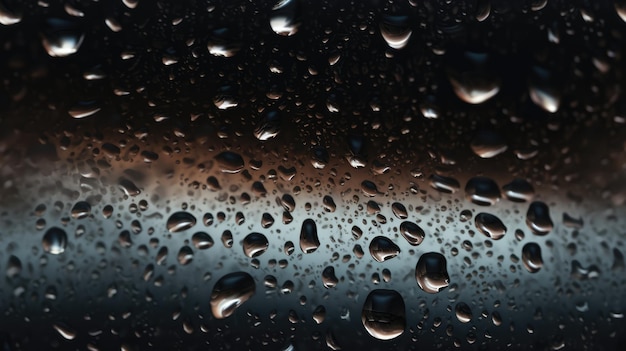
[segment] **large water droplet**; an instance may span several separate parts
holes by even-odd
[[[420,226],[413,222],[405,221],[400,224],[399,229],[402,235],[411,245],[416,246],[421,244],[425,237],[425,232]]]
[[[42,241],[42,244],[44,251],[55,255],[63,253],[65,251],[67,243],[67,236],[66,232],[62,229],[57,227],[51,227],[45,234]]]
[[[210,303],[213,316],[218,319],[223,319],[232,315],[238,307],[244,303],[254,295],[256,287],[254,280],[248,273],[242,272],[236,272],[225,275],[218,280],[214,286],[211,294]]]
[[[530,204],[529,208],[526,215],[526,223],[533,233],[537,235],[545,235],[549,233],[553,228],[553,223],[550,217],[549,208],[546,204],[542,202],[537,201]]]
[[[311,253],[317,250],[320,244],[318,237],[316,222],[312,219],[307,219],[303,222],[300,234],[300,244],[301,250],[305,253]]]
[[[183,246],[179,251],[177,257],[178,260],[181,265],[186,265],[192,262],[194,255],[193,250],[188,246]]]
[[[183,231],[192,228],[196,223],[196,218],[192,214],[183,211],[179,211],[172,214],[168,219],[166,224],[167,228],[171,233],[175,233]]]
[[[363,325],[368,333],[375,338],[382,340],[389,340],[398,337],[404,332],[406,325],[406,314],[404,301],[402,297],[398,292],[391,290],[378,289],[370,292],[366,298],[363,307],[361,318]]]
[[[241,48],[241,44],[239,40],[235,34],[235,31],[229,28],[219,28],[212,31],[211,36],[207,45],[207,49],[211,55],[221,57],[231,57],[235,55]]]
[[[621,19],[622,21],[626,22],[626,1],[624,0],[615,0],[614,4],[616,11],[618,15]]]
[[[550,113],[555,113],[559,109],[561,97],[561,89],[554,74],[542,67],[534,66],[531,72],[529,83],[529,92],[531,99],[534,103]]]
[[[440,175],[436,174],[430,175],[430,186],[434,189],[441,192],[446,193],[453,193],[457,192],[460,188],[460,183],[454,178]]]
[[[236,153],[229,151],[225,151],[215,156],[215,160],[216,160],[220,169],[224,173],[237,173],[241,171],[244,167],[244,161],[242,156]]]
[[[258,140],[262,141],[266,141],[274,138],[279,134],[281,122],[280,115],[278,111],[271,111],[264,113],[262,119],[258,123],[256,129],[255,127],[254,135]]]
[[[472,312],[470,306],[463,302],[459,302],[455,307],[455,313],[458,320],[463,323],[468,323],[472,318]]]
[[[96,101],[90,100],[88,101],[81,101],[73,107],[68,111],[69,115],[76,119],[80,119],[88,117],[93,115],[100,111],[101,107],[97,103]]]
[[[392,205],[392,211],[397,218],[402,220],[408,218],[408,212],[406,208],[403,204],[398,202],[394,202]]]
[[[88,202],[84,201],[80,201],[75,204],[71,210],[71,214],[73,218],[77,219],[81,219],[87,217],[91,214],[91,206]]]
[[[424,291],[431,294],[438,293],[449,285],[449,276],[447,270],[447,263],[444,256],[435,252],[428,252],[430,253],[425,253],[420,257],[416,266],[415,273],[418,286]]]
[[[465,188],[466,198],[476,204],[486,206],[495,204],[500,198],[500,191],[498,185],[491,178],[479,176],[471,178],[467,183]]]
[[[273,7],[270,21],[270,25],[273,31],[278,34],[284,36],[291,36],[297,33],[300,25],[299,13],[300,11],[300,5],[297,0],[281,0]]]
[[[269,245],[268,240],[265,235],[258,233],[254,232],[249,234],[244,238],[243,243],[243,249],[246,256],[250,258],[259,256],[264,253],[267,249]]]
[[[543,265],[543,262],[541,254],[541,249],[539,245],[535,243],[528,243],[523,246],[522,252],[522,261],[524,266],[529,272],[534,273],[540,270]]]
[[[412,34],[412,30],[410,29],[408,16],[404,16],[384,15],[380,24],[380,33],[387,44],[392,48],[398,50],[404,48],[407,44]]]
[[[192,242],[194,246],[198,249],[202,250],[211,248],[214,244],[214,240],[212,238],[208,233],[202,232],[198,232],[192,235]]]
[[[84,39],[84,35],[82,32],[74,22],[56,18],[47,19],[45,28],[42,34],[42,43],[44,48],[49,55],[53,57],[65,57],[76,53],[80,47]]]
[[[507,229],[503,222],[499,218],[494,215],[486,213],[478,213],[475,218],[475,226],[481,233],[494,240],[498,240],[502,238],[506,233]]]
[[[381,262],[388,260],[395,257],[400,253],[400,249],[394,242],[387,238],[382,236],[377,236],[370,241],[369,250],[371,255],[376,261]]]

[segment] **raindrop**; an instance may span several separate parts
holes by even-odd
[[[89,101],[81,101],[76,105],[71,108],[68,112],[70,116],[76,119],[80,119],[85,118],[91,116],[95,114],[101,110],[101,106],[98,106],[97,102],[91,100]]]
[[[77,334],[77,333],[74,329],[63,323],[56,323],[52,325],[54,326],[53,327],[64,339],[68,340],[72,340],[76,338]]]
[[[526,217],[526,223],[533,233],[537,235],[545,235],[549,233],[553,228],[553,223],[550,217],[549,208],[546,204],[542,202],[537,201],[531,203],[527,212]]]
[[[140,194],[141,190],[130,180],[124,177],[120,178],[118,184],[121,190],[123,191],[125,195],[130,196],[136,196]]]
[[[221,240],[223,244],[226,248],[231,248],[233,245],[233,236],[231,232],[232,231],[227,230],[222,233]]]
[[[315,324],[319,324],[323,323],[324,320],[326,315],[326,310],[324,306],[320,305],[318,306],[317,306],[313,312],[312,316],[314,321],[317,323]]]
[[[324,195],[323,202],[324,210],[327,212],[335,212],[336,208],[336,205],[332,197],[328,195],[326,195],[325,197]]]
[[[434,189],[441,192],[446,193],[453,193],[457,192],[460,188],[460,183],[455,179],[451,177],[442,176],[437,174],[433,174],[430,178],[430,186]]]
[[[472,177],[467,183],[465,188],[466,198],[475,204],[484,206],[493,205],[500,199],[500,191],[498,185],[491,178],[485,177]]]
[[[404,331],[406,327],[406,314],[404,301],[401,295],[397,292],[393,290],[388,290],[378,289],[370,292],[366,298],[363,306],[361,318],[363,325],[368,333],[375,338],[382,340],[389,340],[400,336]]]
[[[218,91],[216,95],[213,100],[214,105],[220,110],[224,110],[236,107],[238,104],[236,97],[237,90],[234,86],[230,86],[222,86]]]
[[[267,249],[269,245],[268,240],[265,235],[258,233],[254,232],[249,234],[244,238],[243,243],[243,250],[245,255],[250,258],[256,257],[262,255]]]
[[[387,45],[393,49],[400,50],[406,46],[412,34],[412,30],[410,29],[408,16],[404,16],[384,15],[380,25],[380,32]]]
[[[211,248],[214,244],[212,237],[208,234],[204,232],[198,232],[192,235],[192,242],[195,248],[202,250],[203,250]]]
[[[307,219],[303,222],[300,234],[300,246],[302,251],[307,254],[316,251],[320,244],[318,237],[316,222],[312,219]]]
[[[470,306],[463,302],[459,302],[455,307],[455,313],[458,320],[463,323],[467,323],[471,321],[472,317],[472,312]]]
[[[230,151],[224,151],[217,155],[215,158],[222,173],[237,173],[241,171],[244,167],[244,161],[241,155]]]
[[[300,25],[299,15],[300,5],[297,0],[281,0],[273,7],[270,20],[270,26],[275,33],[284,36],[291,36],[297,33]]]
[[[281,121],[279,112],[274,110],[264,113],[262,119],[258,123],[254,131],[254,135],[257,139],[261,141],[266,141],[275,138],[280,132]]]
[[[399,228],[400,232],[410,245],[416,246],[422,243],[425,237],[425,232],[420,226],[413,222],[405,221],[400,224]]]
[[[523,246],[522,252],[522,261],[525,268],[531,273],[535,273],[541,269],[543,265],[543,262],[541,254],[541,249],[539,245],[535,243],[528,243]]]
[[[534,196],[534,188],[530,183],[523,179],[519,178],[515,178],[509,183],[503,186],[502,188],[507,199],[514,202],[524,202],[531,201]]]
[[[449,285],[449,276],[447,270],[447,263],[444,256],[435,252],[429,252],[421,255],[416,266],[415,273],[418,286],[424,291],[431,294],[438,293]]]
[[[388,260],[395,257],[400,253],[400,249],[394,242],[387,238],[382,236],[377,236],[370,241],[369,250],[371,255],[376,261],[381,262]]]
[[[481,22],[485,21],[489,16],[491,11],[491,0],[478,0],[476,4],[476,9],[475,16],[478,21]]]
[[[19,23],[22,19],[22,15],[18,12],[8,8],[4,3],[4,1],[0,1],[0,24],[7,26]]]
[[[274,218],[269,213],[265,212],[262,216],[261,225],[263,228],[267,228],[271,227],[274,223]]]
[[[132,9],[136,8],[139,2],[139,0],[122,0],[123,4],[130,9]]]
[[[186,265],[192,262],[194,255],[192,249],[188,246],[183,246],[179,251],[177,257],[178,260],[181,265]]]
[[[42,241],[42,244],[44,251],[55,255],[61,254],[65,251],[67,244],[67,236],[66,232],[62,229],[57,227],[51,227],[45,234]]]
[[[481,233],[494,240],[498,240],[502,238],[505,234],[507,229],[503,222],[497,217],[491,214],[485,213],[480,213],[475,216],[475,226]]]
[[[8,278],[12,278],[21,273],[22,269],[22,265],[21,260],[17,257],[13,255],[11,255],[7,263],[6,267],[6,275]]]
[[[171,233],[175,233],[183,231],[192,228],[196,223],[196,218],[192,214],[183,211],[179,211],[172,214],[168,219],[166,224],[167,228]]]
[[[529,82],[529,93],[532,101],[547,112],[554,113],[558,111],[560,104],[561,97],[560,88],[557,83],[555,75],[548,70],[542,67],[534,66],[531,71]]]
[[[88,202],[84,201],[80,201],[75,204],[71,210],[71,216],[76,219],[82,219],[88,217],[91,213],[91,206]]]
[[[330,266],[328,266],[323,270],[322,275],[322,281],[325,288],[329,289],[335,287],[338,283],[339,281],[335,274],[335,272],[334,267]]]
[[[394,214],[398,219],[404,219],[408,218],[408,213],[406,208],[403,204],[398,202],[394,202],[391,207]]]
[[[621,19],[622,21],[626,22],[626,1],[622,0],[615,0],[614,4],[616,11],[618,15]],[[1,8],[0,11],[1,13]]]
[[[448,77],[455,93],[460,99],[470,104],[480,104],[494,97],[500,90],[500,79],[498,75],[491,71],[493,65],[490,57],[488,53],[466,51],[461,53],[450,52],[448,57],[451,62],[450,68],[448,71]]]
[[[504,152],[508,148],[504,139],[502,136],[492,131],[482,130],[477,133],[473,139],[470,146],[473,152],[477,155],[482,158],[491,158],[496,156]]]
[[[367,180],[363,180],[361,184],[361,190],[366,196],[373,197],[379,194],[376,184],[371,181]]]
[[[323,169],[328,164],[329,160],[329,155],[327,150],[323,148],[319,147],[314,149],[313,150],[312,152],[311,163],[315,169]]]
[[[351,233],[354,239],[356,240],[360,239],[363,234],[363,230],[356,226],[353,226],[351,229]]]
[[[84,39],[84,34],[79,29],[77,25],[73,22],[57,18],[53,18],[46,21],[46,26],[42,34],[42,44],[47,53],[52,57],[65,57],[76,53],[79,49]]]
[[[242,272],[234,272],[226,275],[220,278],[216,283],[213,288],[210,299],[211,310],[214,317],[218,319],[223,319],[232,315],[238,307],[247,301],[254,295],[256,287],[254,280],[248,273]]]
[[[224,57],[228,58],[234,56],[241,48],[241,44],[239,40],[235,35],[235,31],[228,28],[219,28],[212,31],[211,36],[207,45],[207,49],[211,55],[219,57]]]

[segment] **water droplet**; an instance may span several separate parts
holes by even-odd
[[[472,312],[470,306],[463,302],[459,302],[455,307],[455,313],[458,320],[463,323],[467,323],[471,321],[472,317]]]
[[[14,10],[7,7],[4,3],[4,1],[0,1],[0,24],[7,26],[19,23],[22,19],[22,14],[17,11]]]
[[[491,178],[479,176],[471,178],[467,183],[465,188],[466,198],[473,203],[484,206],[493,205],[500,199],[500,191],[498,185]]]
[[[216,160],[220,169],[224,173],[237,173],[241,171],[244,167],[244,161],[242,156],[236,153],[229,151],[225,151],[215,156],[215,160]]]
[[[80,219],[88,217],[91,213],[91,206],[88,202],[84,201],[80,201],[75,204],[71,210],[71,216],[76,219]]]
[[[20,274],[22,270],[22,265],[21,260],[17,257],[13,255],[11,255],[7,263],[6,268],[6,275],[8,278],[12,278]]]
[[[402,297],[398,292],[391,290],[378,289],[370,292],[366,298],[363,307],[361,318],[363,325],[368,333],[375,338],[382,340],[388,340],[393,339],[403,334],[406,327],[406,314],[404,301]]]
[[[534,273],[540,270],[543,265],[543,262],[541,254],[541,249],[539,245],[535,243],[528,243],[523,246],[522,253],[522,261],[524,266],[530,273]]]
[[[614,4],[616,11],[618,15],[621,19],[622,21],[626,22],[626,1],[622,0],[615,0]]]
[[[402,220],[408,218],[408,212],[406,208],[403,204],[398,202],[394,202],[391,207],[392,207],[392,211],[397,218]]]
[[[172,214],[168,219],[166,224],[167,228],[171,233],[175,233],[183,231],[192,228],[196,223],[196,218],[192,214],[183,211],[179,211]]]
[[[324,210],[327,212],[335,212],[336,208],[336,205],[332,197],[328,195],[326,195],[325,197],[324,195],[323,202]]]
[[[483,130],[478,132],[472,141],[470,146],[473,152],[477,155],[482,158],[491,158],[496,156],[504,152],[508,148],[504,139],[501,135],[494,132],[486,130]]]
[[[314,149],[313,150],[312,154],[311,163],[315,169],[323,169],[328,164],[329,160],[329,155],[327,150],[323,148],[319,147]]]
[[[64,339],[68,340],[72,340],[76,338],[77,334],[75,330],[64,323],[56,323],[52,325],[54,326],[53,327]]]
[[[74,22],[56,18],[47,19],[45,28],[42,34],[42,43],[44,48],[49,55],[53,57],[65,57],[76,53],[79,49],[84,39],[84,35],[82,32]]]
[[[121,190],[123,191],[125,195],[130,196],[136,196],[140,194],[141,190],[130,180],[124,177],[120,178],[118,184]]]
[[[268,240],[265,235],[258,233],[254,232],[249,234],[244,238],[243,243],[243,250],[245,255],[250,258],[259,256],[263,254],[267,249],[269,245]]]
[[[300,246],[302,251],[307,254],[316,251],[320,244],[318,237],[316,222],[312,219],[307,219],[303,222],[300,234]]]
[[[526,223],[533,233],[537,235],[545,235],[549,233],[553,228],[553,223],[550,217],[549,208],[546,204],[542,202],[537,201],[531,203],[527,212],[526,217]]]
[[[421,255],[416,266],[415,273],[418,286],[424,291],[431,294],[438,293],[449,285],[449,276],[447,270],[447,263],[444,256],[435,252],[429,252]]]
[[[373,197],[379,194],[376,184],[373,182],[368,180],[364,180],[361,184],[361,190],[366,196]]]
[[[100,111],[101,108],[96,101],[89,100],[91,101],[81,101],[76,105],[71,108],[68,112],[70,116],[76,119],[80,119],[88,117],[93,115]]]
[[[139,2],[139,0],[122,0],[123,4],[130,9],[132,9],[136,8]]]
[[[394,242],[387,238],[382,236],[377,236],[370,241],[369,249],[370,253],[375,260],[379,262],[382,262],[395,257],[400,253],[400,249]]]
[[[233,236],[231,231],[227,230],[222,233],[221,240],[225,248],[231,248],[233,245]]]
[[[56,255],[63,253],[65,251],[67,243],[67,236],[66,232],[62,229],[57,227],[51,227],[45,234],[42,241],[42,245],[45,252]]]
[[[492,67],[491,59],[489,54],[484,52],[475,52],[467,51],[460,53],[451,51],[448,56],[451,62],[448,72],[449,79],[455,93],[462,100],[470,104],[480,104],[492,98],[499,92],[501,83],[498,75],[491,71]]]
[[[442,176],[437,174],[430,175],[430,186],[434,189],[441,192],[446,193],[453,193],[457,192],[460,188],[460,183],[455,179],[451,177]]]
[[[329,289],[335,287],[338,283],[339,281],[335,274],[335,272],[334,267],[330,266],[328,266],[323,270],[322,275],[322,281],[325,288]]]
[[[353,226],[351,229],[351,233],[354,239],[357,240],[363,235],[363,230],[356,226]]]
[[[482,22],[486,20],[489,16],[491,11],[491,0],[478,0],[476,4],[476,8],[475,17],[477,21]]]
[[[256,287],[254,280],[248,273],[242,272],[234,272],[226,275],[220,278],[216,283],[213,288],[210,299],[211,310],[214,317],[218,319],[223,319],[232,315],[236,309],[248,300],[254,295]]]
[[[478,213],[475,218],[475,226],[480,232],[493,240],[498,240],[502,238],[506,233],[507,229],[503,222],[497,217],[491,214],[485,213]]]
[[[425,237],[425,232],[420,226],[413,222],[405,221],[400,224],[399,228],[400,232],[410,245],[416,246],[422,243]]]
[[[275,138],[280,132],[281,120],[279,111],[272,110],[271,111],[265,112],[255,128],[254,135],[257,139],[261,141],[266,141]]]
[[[218,91],[216,95],[213,100],[214,104],[217,108],[221,110],[225,110],[236,107],[238,106],[238,102],[236,97],[237,93],[237,89],[233,86],[227,86],[222,86]]]
[[[261,225],[263,228],[267,228],[271,227],[274,223],[274,219],[270,214],[266,212],[267,213],[263,213],[261,223]]]
[[[208,249],[212,247],[214,244],[214,242],[212,238],[208,233],[202,232],[198,232],[192,235],[192,242],[195,248],[202,250]]]
[[[567,213],[563,212],[563,223],[565,227],[579,229],[583,227],[584,223],[583,219],[582,217],[576,218],[571,216]]]
[[[235,33],[235,31],[229,28],[219,28],[212,31],[211,36],[207,45],[207,49],[211,55],[219,57],[224,57],[228,58],[234,56],[241,48],[241,44]]]
[[[300,5],[297,0],[281,0],[273,7],[270,20],[270,26],[275,33],[284,36],[291,36],[297,33],[300,25],[299,15]]]
[[[503,186],[504,193],[507,198],[511,201],[516,202],[524,202],[531,201],[534,196],[534,188],[530,183],[523,179],[519,178],[515,178],[509,183]]]
[[[324,306],[320,305],[318,306],[317,306],[313,312],[312,316],[314,321],[318,324],[324,323],[322,322],[324,321],[326,314],[326,310]]]
[[[178,260],[181,265],[186,265],[192,262],[194,256],[193,251],[189,246],[183,246],[179,251],[177,257]]]
[[[380,32],[387,45],[393,49],[400,50],[406,46],[412,34],[412,30],[410,29],[408,16],[404,16],[384,15],[380,25]]]
[[[557,83],[554,74],[542,67],[534,66],[531,72],[529,83],[529,93],[532,101],[546,111],[552,113],[557,112],[560,106],[561,95],[560,88]]]

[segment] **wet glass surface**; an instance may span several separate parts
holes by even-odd
[[[624,258],[626,231],[626,4],[623,0],[323,1],[214,1],[90,0],[40,1],[0,0],[0,273],[0,350],[452,350],[619,350],[625,341],[626,279]]]

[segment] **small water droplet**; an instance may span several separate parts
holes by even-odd
[[[66,232],[62,229],[57,227],[52,227],[45,233],[42,241],[42,245],[45,252],[56,255],[63,253],[65,251],[67,244],[67,236]]]
[[[460,188],[460,183],[455,179],[451,177],[448,177],[436,174],[430,175],[430,186],[434,189],[441,192],[446,193],[456,193]]]
[[[339,281],[335,274],[335,272],[334,267],[330,266],[328,266],[323,270],[322,275],[322,281],[325,288],[329,289],[335,287],[338,283]]]
[[[214,242],[212,238],[208,233],[202,232],[198,232],[192,235],[192,242],[195,248],[202,250],[208,249],[212,247],[214,244]]]
[[[499,76],[492,71],[492,65],[490,55],[484,52],[477,52],[467,51],[459,53],[452,51],[448,55],[449,61],[451,61],[448,77],[455,93],[462,100],[470,104],[480,104],[490,99],[499,93],[501,82]]]
[[[53,57],[65,57],[75,54],[79,49],[84,39],[84,34],[74,22],[69,21],[57,18],[53,18],[46,21],[46,25],[42,34],[42,43],[44,48],[49,55]]]
[[[553,228],[553,223],[550,217],[549,208],[546,204],[542,202],[537,201],[531,203],[527,212],[526,217],[526,223],[533,233],[537,235],[545,235],[549,233]]]
[[[503,222],[497,217],[491,214],[485,213],[478,213],[475,218],[475,226],[481,233],[494,240],[498,240],[502,238],[506,233],[507,229]]]
[[[467,323],[471,321],[472,317],[472,312],[470,306],[463,302],[459,302],[455,307],[455,313],[458,320],[463,323]]]
[[[254,295],[256,288],[254,280],[248,273],[242,272],[234,272],[226,275],[220,278],[216,283],[213,288],[210,299],[211,310],[214,317],[218,319],[223,319],[232,315],[236,309],[248,300]]]
[[[254,232],[249,234],[244,238],[243,243],[243,250],[245,255],[250,258],[256,257],[262,255],[267,249],[269,245],[268,240],[265,235],[258,233]]]
[[[91,213],[91,206],[88,202],[84,201],[80,201],[75,204],[71,210],[71,216],[76,219],[82,219],[88,217]]]
[[[314,321],[317,323],[315,324],[319,324],[323,323],[324,320],[326,315],[326,310],[324,306],[322,305],[318,305],[313,312],[312,316]]]
[[[507,198],[511,201],[516,202],[524,202],[531,201],[534,196],[534,188],[530,183],[523,179],[519,178],[515,178],[509,183],[503,186],[504,193]]]
[[[75,330],[67,325],[67,324],[58,322],[60,323],[55,323],[54,322],[53,327],[64,339],[68,340],[72,340],[76,338],[77,334],[76,330]]]
[[[473,152],[477,155],[482,158],[491,158],[496,156],[506,151],[508,147],[503,137],[499,134],[495,132],[487,130],[480,130],[475,136],[472,141],[470,146]]]
[[[391,290],[378,289],[370,292],[366,298],[363,306],[361,318],[362,323],[368,333],[375,338],[382,340],[388,340],[393,339],[403,334],[406,327],[406,314],[404,301],[402,297],[398,292]]]
[[[500,199],[500,191],[498,185],[491,178],[479,176],[471,178],[467,183],[465,188],[466,198],[470,201],[478,205],[486,206],[493,205]]]
[[[421,255],[416,266],[415,273],[418,286],[424,291],[431,294],[438,293],[449,285],[449,276],[447,270],[447,263],[444,256],[435,252],[429,252]]]
[[[407,45],[412,34],[412,30],[410,29],[408,16],[394,15],[384,15],[380,24],[380,32],[387,45],[392,48],[398,50],[402,49]]]
[[[369,246],[369,251],[372,256],[376,261],[381,262],[388,260],[395,257],[400,253],[400,249],[394,242],[387,238],[383,236],[379,236],[372,239]]]
[[[420,226],[413,222],[405,221],[400,224],[399,228],[400,232],[410,245],[416,246],[422,243],[425,237],[425,232]]]
[[[264,113],[262,118],[259,121],[254,131],[254,135],[257,139],[261,141],[266,141],[275,138],[280,132],[281,120],[279,111],[272,110]]]
[[[186,265],[192,262],[194,255],[193,250],[188,246],[183,246],[179,251],[177,257],[178,260],[181,265]]]
[[[403,204],[398,202],[394,202],[392,205],[392,211],[397,218],[402,220],[408,218],[408,212],[406,208]]]
[[[300,234],[300,246],[302,251],[307,254],[316,251],[320,244],[318,237],[316,222],[312,219],[307,219],[303,222]]]
[[[531,273],[535,273],[540,270],[543,265],[543,262],[541,254],[541,249],[539,245],[535,243],[528,243],[523,246],[522,253],[522,261],[525,268]]]
[[[196,218],[192,214],[183,211],[179,211],[172,214],[168,219],[166,224],[167,228],[171,233],[175,233],[183,231],[192,228],[196,223]]]
[[[224,173],[237,173],[241,171],[244,167],[244,161],[242,156],[236,153],[229,151],[225,151],[215,156],[215,160],[216,160],[220,169]]]

